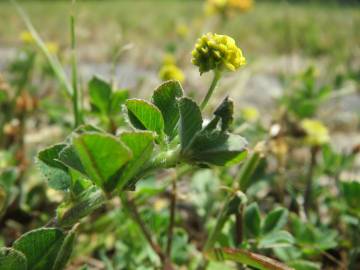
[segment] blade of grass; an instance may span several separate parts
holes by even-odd
[[[15,0],[10,0],[10,1],[14,6],[22,19],[24,22],[28,30],[31,34],[33,37],[35,42],[47,59],[56,76],[61,84],[64,88],[66,93],[71,98],[73,94],[73,90],[64,70],[56,56],[50,53],[45,44],[35,29],[29,18],[25,12]]]
[[[72,13],[70,17],[71,42],[72,56],[71,55],[72,81],[72,85],[73,93],[72,97],[73,107],[74,114],[75,128],[80,124],[83,122],[82,119],[82,114],[80,108],[79,110],[80,101],[79,103],[78,78],[77,66],[76,49],[76,45],[75,24],[75,8],[76,0],[72,0]]]
[[[228,260],[233,261],[247,265],[262,270],[293,270],[293,269],[275,260],[268,257],[251,252],[239,249],[227,248],[220,248],[218,249],[214,249],[206,252],[205,255],[208,259],[212,260],[221,261]]]

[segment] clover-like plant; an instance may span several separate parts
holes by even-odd
[[[68,230],[112,197],[120,196],[124,207],[132,208],[126,192],[136,189],[137,182],[149,174],[155,174],[158,170],[180,166],[223,166],[238,163],[246,157],[246,140],[240,136],[229,131],[233,117],[233,102],[226,97],[214,112],[210,121],[204,121],[200,108],[195,101],[185,95],[183,88],[178,81],[168,81],[159,86],[153,93],[150,101],[142,99],[127,99],[124,104],[124,113],[129,125],[121,127],[121,131],[115,135],[90,125],[80,125],[64,141],[40,151],[37,157],[37,164],[42,173],[47,179],[50,187],[65,193],[65,201],[57,208],[56,217],[48,224],[51,228],[30,232],[28,236],[22,236],[22,242],[31,237],[35,242],[39,241],[39,252],[49,248],[41,239],[55,237],[63,239],[52,243],[52,252],[57,253],[66,248],[63,230]],[[216,73],[226,69],[235,70],[244,62],[241,52],[230,37],[207,34],[215,39],[206,41],[201,46],[209,46],[210,53],[196,57],[201,72],[214,69]],[[89,85],[91,100],[104,114],[108,112],[109,104],[105,104],[103,98],[106,84],[94,78]],[[55,269],[57,258],[49,255],[40,262],[50,269]],[[15,243],[11,252],[18,252],[28,258],[28,265],[33,263],[30,259],[34,254],[29,255]],[[164,265],[171,264],[161,250],[155,248]],[[209,94],[202,107],[206,106],[211,94]],[[4,251],[3,257],[10,253]],[[214,66],[211,61],[216,61]]]

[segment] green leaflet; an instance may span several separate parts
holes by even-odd
[[[148,132],[144,131],[145,132],[134,132],[122,133],[120,136],[121,139],[128,148],[131,149],[133,155],[132,158],[124,168],[118,178],[117,184],[117,188],[120,190],[136,175],[143,166],[150,158],[153,151],[154,145],[154,135],[152,132]]]
[[[192,100],[186,97],[179,99],[180,122],[179,129],[181,148],[184,153],[191,145],[194,139],[196,134],[201,131],[202,125],[202,118],[200,109],[196,103]]]
[[[85,133],[78,136],[73,139],[73,144],[86,173],[95,184],[107,191],[112,191],[115,187],[117,183],[115,177],[117,172],[129,161],[132,156],[131,151],[117,138],[113,136],[99,133]]]
[[[94,76],[90,81],[88,85],[90,100],[90,101],[101,113],[105,114],[109,112],[112,92],[111,86],[106,82],[105,81],[98,78],[98,77]]]
[[[154,105],[144,100],[140,99],[130,99],[126,101],[126,105],[128,110],[129,119],[134,126],[139,129],[145,129],[156,132],[160,136],[162,136],[164,129],[164,120],[162,115],[159,109]]]
[[[43,270],[52,269],[53,264],[55,260],[59,250],[65,237],[64,233],[60,230],[55,228],[41,228],[29,232],[23,235],[13,243],[13,248],[22,253],[26,256],[29,270]]]
[[[179,119],[179,111],[177,99],[183,96],[183,89],[178,81],[168,81],[159,86],[154,92],[152,98],[153,103],[159,108],[161,112],[164,119],[164,130],[167,135],[171,138],[175,135],[176,131],[176,127]]]
[[[5,270],[27,270],[27,260],[24,254],[12,248],[9,248],[3,247],[1,248],[0,249],[0,269]]]

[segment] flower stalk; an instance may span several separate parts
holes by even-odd
[[[222,74],[220,70],[216,69],[214,71],[214,76],[211,84],[204,99],[203,100],[200,107],[202,111],[205,108],[212,95],[213,94],[216,87],[220,79]]]

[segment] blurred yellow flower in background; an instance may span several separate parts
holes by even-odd
[[[177,81],[182,82],[185,80],[185,76],[181,69],[176,65],[176,60],[173,54],[168,53],[164,55],[163,60],[163,64],[161,68],[160,67],[159,75],[160,79],[164,81],[173,80],[179,80]]]
[[[163,65],[168,65],[172,64],[175,65],[176,61],[176,60],[173,54],[170,53],[166,53],[163,57],[163,61],[162,59]]]
[[[166,64],[164,65],[163,65],[159,72],[159,76],[161,80],[165,81],[170,80],[176,80],[180,82],[182,82],[185,80],[185,76],[181,69],[179,68],[174,64]]]
[[[33,36],[30,32],[26,31],[24,31],[20,33],[20,39],[23,43],[30,44],[34,43],[34,41],[35,41]]]
[[[227,3],[228,0],[207,0],[205,3],[205,13],[208,15],[213,15],[219,13],[221,13],[225,12]]]
[[[241,49],[237,47],[234,39],[226,35],[220,35],[211,33],[207,33],[198,39],[194,49],[192,52],[192,63],[198,67],[201,74],[208,71],[216,69],[220,71],[225,70],[234,71],[240,67],[246,64],[246,60],[242,53]]]
[[[57,54],[59,50],[59,47],[57,43],[53,42],[46,42],[45,45],[47,49],[49,52],[49,53],[53,54]]]
[[[252,8],[253,4],[253,0],[207,0],[205,3],[205,13],[208,15],[221,14],[225,16],[229,15],[232,11],[236,11],[245,12]]]
[[[256,122],[259,118],[260,114],[258,110],[254,107],[252,106],[248,106],[241,109],[241,114],[245,121],[250,122]]]
[[[176,25],[176,34],[181,38],[186,38],[189,34],[189,28],[183,23]]]
[[[251,0],[228,0],[228,4],[230,8],[236,9],[242,12],[247,11],[253,6],[253,1]]]
[[[310,145],[313,146],[319,146],[328,143],[330,140],[329,132],[326,126],[321,122],[317,120],[309,119],[303,119],[300,124],[306,133],[305,139],[305,143]]]

